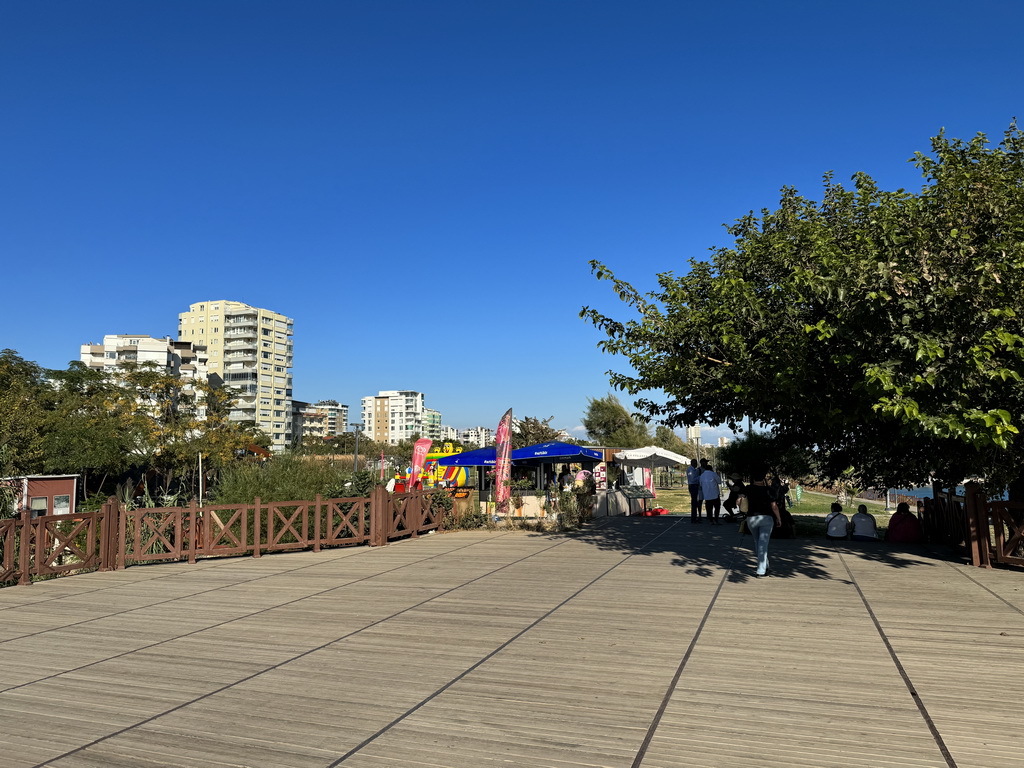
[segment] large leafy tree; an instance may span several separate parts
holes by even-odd
[[[631,414],[614,394],[609,393],[603,398],[588,398],[588,406],[581,423],[587,431],[588,436],[595,444],[621,448],[636,448],[651,444],[651,437],[646,424],[638,420]]]
[[[553,416],[546,419],[541,419],[537,417],[528,416],[513,422],[510,438],[510,442],[513,449],[559,440],[561,433],[550,426]]]
[[[33,362],[24,360],[13,349],[0,350],[0,477],[39,472],[43,467],[44,451],[42,436],[43,426],[46,419],[45,399],[48,388],[43,369]]]
[[[823,472],[837,474],[854,464],[863,482],[885,485],[924,481],[932,473],[952,482],[978,472],[998,487],[1016,478],[1023,457],[1019,433],[1024,404],[1024,134],[1013,124],[999,145],[991,146],[983,134],[968,141],[935,137],[930,154],[913,157],[926,182],[918,192],[884,191],[866,174],[857,174],[850,189],[826,176],[823,199],[815,203],[784,187],[778,209],[747,214],[728,229],[736,244],[717,250],[709,262],[692,260],[687,275],[659,274],[659,290],[643,295],[600,263],[591,263],[598,279],[611,280],[619,297],[637,313],[624,323],[585,306],[581,314],[606,334],[603,350],[626,357],[632,372],[610,372],[612,385],[635,396],[638,409],[670,426],[707,422],[738,428],[744,415],[770,425],[783,444],[816,448]]]

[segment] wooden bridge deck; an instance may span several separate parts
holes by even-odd
[[[878,544],[773,541],[771,578],[753,579],[748,536],[742,544],[733,526],[692,526],[681,517],[612,519],[582,534],[564,537],[496,532],[471,532],[429,536],[379,549],[359,548],[139,567],[0,590],[0,764],[1,768],[155,766],[289,768],[366,767],[606,766],[919,767],[1003,768],[1020,763],[1024,744],[1018,709],[1024,681],[1024,573],[976,570],[926,553],[899,552]]]

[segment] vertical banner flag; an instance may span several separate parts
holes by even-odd
[[[509,484],[510,480],[511,451],[510,442],[510,434],[512,415],[512,409],[509,409],[500,420],[496,432],[496,456],[495,475],[497,510],[499,514],[507,514],[511,492]]]
[[[411,468],[407,486],[407,490],[414,490],[419,483],[426,457],[432,442],[429,438],[421,438],[415,442]]]

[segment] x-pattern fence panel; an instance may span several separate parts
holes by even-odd
[[[987,504],[991,524],[989,546],[991,557],[995,562],[1016,565],[1024,565],[1024,504],[1018,502],[996,501]]]
[[[183,529],[187,510],[180,508],[140,508],[122,513],[127,517],[131,543],[132,559],[137,562],[154,562],[180,559],[186,543],[185,531]]]
[[[292,501],[288,502],[268,503],[267,508],[267,551],[282,551],[307,548],[311,538],[309,512],[310,501]]]
[[[370,499],[355,497],[351,498],[328,499],[324,504],[326,515],[326,534],[322,544],[329,546],[336,546],[350,544],[361,544],[369,541],[370,529],[370,519],[369,515]]]
[[[0,584],[16,580],[18,576],[18,535],[19,530],[18,521],[13,519],[0,520]]]
[[[99,530],[100,524],[100,512],[78,514],[71,519],[64,515],[41,516],[37,518],[34,533],[36,571],[40,575],[49,575],[98,567],[100,554]]]

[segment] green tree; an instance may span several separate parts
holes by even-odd
[[[659,274],[659,289],[645,296],[597,262],[591,263],[598,279],[612,280],[617,295],[638,314],[624,323],[585,307],[581,314],[606,334],[602,349],[626,357],[633,372],[609,372],[614,386],[635,395],[660,390],[665,398],[646,396],[636,402],[642,412],[671,426],[701,422],[739,427],[744,415],[767,424],[787,443],[816,449],[823,471],[837,476],[853,464],[865,484],[888,485],[925,481],[931,472],[953,483],[972,473],[985,474],[995,487],[1017,477],[1022,461],[1019,423],[1024,406],[1024,137],[1013,124],[995,148],[981,134],[969,141],[935,137],[931,156],[914,155],[926,183],[919,192],[882,191],[867,174],[855,174],[851,190],[826,177],[823,199],[817,204],[784,187],[778,209],[744,216],[728,229],[736,244],[716,250],[710,262],[691,260],[688,275]]]
[[[543,419],[528,416],[519,421],[514,421],[510,437],[511,448],[515,449],[531,445],[560,440],[560,433],[549,425],[554,416]]]
[[[688,447],[688,443],[682,440],[675,431],[668,427],[661,425],[656,427],[653,444],[682,455],[690,457],[696,454],[692,452],[687,454]]]
[[[650,434],[646,425],[633,417],[614,394],[610,393],[601,398],[588,398],[588,406],[581,423],[587,431],[589,438],[599,445],[623,448],[636,448],[651,444]]]
[[[43,370],[37,364],[23,359],[13,349],[0,350],[0,477],[36,473],[42,470],[44,459],[43,431],[46,418],[45,404],[50,388],[46,381]]]
[[[140,431],[142,427],[132,416],[132,409],[126,409],[119,383],[109,373],[91,369],[76,360],[65,371],[53,370],[47,374],[55,386],[48,396],[50,400],[46,423],[42,435],[44,455],[44,471],[55,473],[75,473],[81,475],[83,495],[101,492],[108,478],[118,478],[138,460],[137,448],[141,440]]]

